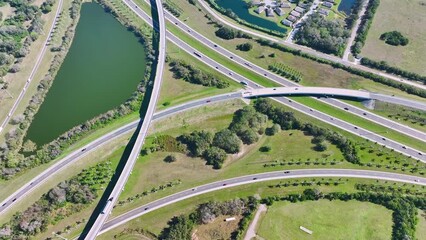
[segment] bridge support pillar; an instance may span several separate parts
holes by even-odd
[[[362,103],[366,108],[370,109],[374,109],[375,107],[375,100],[373,99],[369,99],[371,100],[366,100],[362,101]]]

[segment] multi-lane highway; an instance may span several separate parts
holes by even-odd
[[[158,18],[159,26],[158,24],[159,36],[158,53],[156,70],[155,74],[155,78],[149,103],[136,139],[131,152],[119,177],[107,199],[107,203],[100,203],[105,205],[100,213],[95,213],[97,216],[96,220],[90,228],[88,232],[84,237],[84,239],[91,240],[95,239],[104,223],[107,219],[114,206],[130,175],[136,161],[139,156],[150,126],[155,111],[163,77],[166,53],[166,40],[165,21],[163,13],[163,9],[161,0],[156,0]]]
[[[209,14],[223,24],[235,29],[239,30],[250,35],[269,40],[269,41],[285,45],[289,47],[315,56],[321,58],[346,65],[355,68],[382,76],[398,82],[402,82],[406,84],[414,86],[419,88],[426,89],[425,85],[417,82],[406,80],[402,78],[373,69],[361,65],[357,65],[351,62],[344,60],[332,55],[326,54],[305,46],[301,46],[290,42],[285,41],[257,32],[239,26],[226,20],[212,9],[210,7],[204,0],[199,0],[199,2],[203,8],[207,10]]]
[[[317,87],[277,87],[273,88],[261,88],[243,92],[243,97],[273,96],[287,95],[296,96],[317,96],[328,97],[335,98],[333,97],[351,98],[361,100],[376,100],[412,108],[424,111],[426,111],[426,103],[421,102],[413,100],[395,97],[382,94],[373,93],[365,91],[346,89],[339,88]],[[419,140],[426,141],[426,134],[424,138]]]
[[[301,170],[294,170],[269,172],[244,176],[219,181],[196,187],[177,193],[141,206],[114,218],[106,222],[100,233],[101,234],[140,216],[160,208],[195,196],[214,191],[231,187],[258,182],[283,179],[298,178],[327,177],[344,177],[355,178],[374,179],[401,182],[426,186],[426,178],[422,178],[408,175],[365,170],[343,169],[303,169]]]
[[[3,122],[0,126],[0,132],[4,129],[6,125],[10,120],[17,108],[24,96],[32,80],[40,65],[45,53],[49,43],[53,31],[57,20],[62,9],[63,0],[60,0],[56,11],[55,16],[42,48],[37,58],[34,66],[24,86],[19,95],[16,99],[12,107]]]
[[[261,76],[266,77],[277,84],[289,87],[301,87],[300,85],[283,77],[270,72],[253,63],[248,61],[241,57],[231,52],[195,31],[167,11],[165,11],[165,18],[172,23],[186,34],[190,36],[205,46],[217,52],[223,56],[229,57],[230,60],[255,73]],[[371,121],[409,136],[420,140],[425,141],[426,137],[426,133],[395,122],[387,118],[382,117],[370,112],[367,115],[365,110],[335,99],[323,98],[325,99],[316,99],[319,101],[341,109],[351,109],[347,112]],[[199,51],[181,40],[170,32],[168,30],[167,37],[169,40],[188,53],[200,58],[198,59],[218,71],[237,81],[245,81],[246,78],[230,70],[202,54],[198,53]],[[152,25],[152,21],[149,15],[142,10],[138,8],[136,4],[131,0],[123,0],[138,16],[148,23]],[[149,4],[148,0],[144,1]],[[198,56],[193,53],[197,52]]]
[[[420,151],[385,138],[377,133],[372,132],[341,120],[310,108],[306,106],[286,98],[276,98],[277,101],[291,108],[322,121],[357,135],[361,137],[372,141],[419,160],[426,161],[426,157],[424,153]],[[186,52],[195,56],[210,67],[215,69],[219,72],[238,82],[244,82],[248,87],[256,89],[262,87],[254,82],[216,62],[207,56],[200,53],[185,42],[181,40],[168,31],[166,35],[169,40]],[[174,24],[188,30],[184,31],[205,45],[217,51],[224,56],[228,56],[235,61],[241,59],[240,65],[249,65],[249,69],[256,69],[256,73],[262,73],[270,79],[278,82],[283,81],[287,81],[274,74],[272,74],[265,70],[233,54],[212,42],[194,31],[175,18]],[[371,113],[367,114],[362,110],[352,105],[348,105],[338,100],[337,106],[345,106],[348,112],[354,113],[359,116],[413,137],[424,140],[426,135],[422,132],[384,118]],[[152,19],[131,0],[123,0],[137,15],[148,23],[152,25]],[[172,16],[165,10],[165,17]],[[324,101],[330,101],[333,99],[324,99]]]
[[[44,182],[57,174],[67,166],[101,147],[107,143],[116,139],[135,130],[141,120],[137,120],[130,123],[104,135],[86,145],[85,146],[74,151],[50,167],[27,183],[1,202],[0,209],[0,213],[4,212],[15,204],[16,204],[27,195],[33,191]],[[238,93],[230,93],[201,99],[189,102],[155,113],[153,117],[153,121],[159,120],[165,117],[179,113],[187,110],[205,105],[238,98],[242,97],[239,91]]]

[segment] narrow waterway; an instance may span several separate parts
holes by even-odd
[[[247,7],[247,2],[243,0],[215,0],[216,3],[223,8],[232,10],[239,18],[244,20],[249,23],[262,27],[262,28],[274,30],[280,32],[284,32],[288,31],[284,28],[285,27],[278,25],[282,23],[274,22],[274,18],[271,18],[271,21],[264,19],[260,17],[253,16],[253,15],[249,13],[249,9]],[[262,15],[265,15],[265,12],[263,12]]]
[[[77,26],[75,38],[46,98],[29,129],[27,138],[35,142],[38,146],[49,142],[71,128],[113,108],[123,103],[132,95],[145,72],[146,65],[144,48],[137,38],[115,19],[112,15],[105,12],[101,6],[95,3],[83,3],[81,11],[81,16]]]

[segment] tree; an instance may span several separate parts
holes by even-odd
[[[232,29],[227,27],[220,27],[215,33],[215,35],[219,37],[227,40],[234,39],[236,37],[236,33],[235,30]]]
[[[250,51],[253,47],[254,46],[250,43],[242,43],[244,44],[240,44],[236,46],[236,49],[242,51]]]
[[[257,133],[252,129],[247,129],[241,133],[240,136],[241,139],[243,143],[249,145],[254,143],[258,141],[259,139],[259,137]]]
[[[226,152],[222,149],[213,146],[213,147],[210,148],[204,151],[203,156],[203,157],[207,162],[208,165],[213,165],[213,168],[216,169],[220,169],[227,156],[226,157]]]
[[[28,139],[28,140],[25,141],[22,148],[23,152],[31,152],[35,151],[37,147],[35,143],[32,141]]]
[[[266,133],[268,134],[266,135],[272,136],[278,133],[278,131],[279,133],[281,129],[280,125],[275,123],[274,125],[273,123],[273,126],[267,129]]]
[[[164,162],[169,163],[176,162],[177,159],[175,155],[169,155],[165,157]]]
[[[327,150],[327,145],[323,142],[319,142],[321,143],[316,144],[314,148],[316,151],[322,152],[326,150]]]
[[[213,134],[207,131],[195,131],[190,134],[189,135],[185,134],[178,137],[178,140],[187,145],[188,149],[193,156],[201,156],[205,150],[209,148],[213,140]]]
[[[265,146],[263,146],[258,150],[262,152],[267,152],[271,151],[272,147],[271,149],[271,146],[267,145]]]
[[[408,38],[404,37],[400,32],[396,31],[390,31],[392,32],[387,32],[383,33],[380,37],[380,40],[382,40],[386,43],[390,45],[397,46],[401,45],[404,46],[408,44],[409,42]]]
[[[225,129],[216,133],[213,140],[213,145],[224,150],[225,150],[226,153],[235,154],[233,153],[238,153],[240,150],[240,146],[241,142],[237,135],[229,130],[230,129]]]

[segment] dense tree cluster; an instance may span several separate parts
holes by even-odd
[[[361,64],[366,66],[385,71],[389,73],[398,75],[411,80],[420,81],[424,83],[422,84],[426,84],[426,76],[421,75],[416,73],[410,72],[397,67],[391,66],[385,61],[375,61],[365,57],[364,56],[361,60]]]
[[[48,225],[68,216],[80,211],[97,197],[97,192],[102,184],[106,184],[114,172],[109,163],[105,162],[85,170],[69,180],[60,183],[45,194],[25,211],[16,213],[11,220],[0,227],[1,232],[0,239],[26,239],[30,236],[34,236],[38,233],[45,231]]]
[[[317,150],[323,151],[326,149],[326,145],[324,144],[323,140],[327,140],[338,147],[342,152],[346,160],[352,163],[359,164],[360,160],[357,154],[357,150],[350,140],[338,133],[331,130],[322,128],[311,124],[312,123],[302,123],[296,118],[292,112],[286,112],[283,108],[275,107],[269,99],[258,99],[255,104],[256,110],[268,116],[272,120],[276,123],[280,125],[282,129],[295,129],[304,131],[307,134],[315,137],[314,141],[317,145]]]
[[[252,197],[246,198],[248,199],[239,198],[224,202],[214,202],[212,201],[205,203],[199,205],[196,210],[188,215],[182,215],[173,217],[168,223],[168,227],[163,230],[158,239],[170,240],[185,239],[191,239],[193,228],[197,225],[210,223],[220,216],[227,215],[235,216],[240,214],[244,217],[240,220],[238,229],[232,233],[231,239],[239,239],[245,231],[249,224],[251,219],[253,216],[258,204],[257,200]]]
[[[206,151],[211,145],[213,141],[213,135],[211,132],[205,131],[195,131],[189,134],[185,134],[178,137],[178,140],[187,145],[189,152],[192,156],[198,157],[203,155],[204,151]]]
[[[194,84],[199,84],[204,86],[208,86],[212,87],[213,86],[222,89],[228,87],[229,83],[225,81],[219,79],[210,73],[206,73],[196,68],[182,60],[171,59],[169,63],[171,70],[174,74],[174,78],[181,79]]]
[[[53,6],[55,2],[55,0],[46,0],[45,3],[44,1],[40,7],[41,11],[46,14],[47,13],[51,12]]]
[[[299,31],[295,35],[295,40],[300,44],[308,46],[326,53],[331,53],[339,56],[343,54],[345,47],[346,43],[346,39],[349,37],[350,33],[345,27],[343,22],[336,20],[329,20],[317,13],[314,13],[305,20],[303,25]]]
[[[249,39],[252,38],[248,35],[238,30],[235,30],[231,28],[222,26],[215,32],[215,35],[221,38],[228,40],[236,38],[245,38]]]
[[[367,37],[368,31],[371,25],[376,11],[380,3],[380,0],[370,0],[368,3],[365,14],[362,17],[361,22],[357,31],[357,34],[351,47],[351,51],[354,56],[359,56],[357,55],[361,53],[361,50],[365,43]]]
[[[385,41],[385,43],[396,46],[402,45],[403,46],[407,45],[409,42],[408,38],[404,37],[400,32],[396,31],[390,31],[392,32],[387,32],[383,33],[380,37],[380,41],[381,40]]]
[[[236,49],[242,51],[246,51],[246,52],[251,50],[253,47],[254,46],[250,43],[241,43],[243,44],[238,44],[236,47]]]
[[[396,88],[402,91],[422,97],[426,97],[426,90],[421,89],[414,86],[392,80],[373,73],[368,72],[354,68],[338,62],[336,62],[315,56],[307,53],[303,53],[302,51],[293,49],[278,43],[272,42],[268,40],[262,39],[257,39],[257,42],[264,46],[268,46],[277,49],[281,51],[290,53],[296,56],[305,57],[303,58],[309,59],[322,64],[326,64],[331,66],[335,68],[341,69],[348,72],[374,81],[392,87]]]

